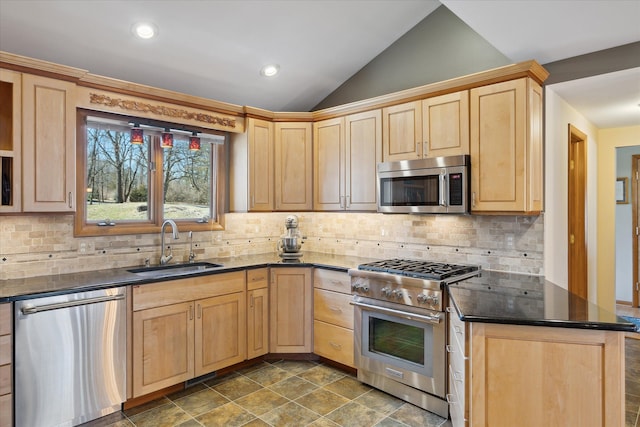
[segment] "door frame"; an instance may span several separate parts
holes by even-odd
[[[640,228],[640,211],[639,207],[640,199],[639,177],[640,173],[640,155],[632,155],[631,182],[632,223],[632,235],[635,237],[632,239],[633,279],[631,284],[632,288],[632,307],[640,307],[640,247],[640,238],[639,234]]]
[[[587,195],[586,191],[587,179],[587,135],[569,123],[568,128],[568,168],[567,172],[568,186],[568,218],[567,237],[568,259],[568,291],[588,300],[589,292],[587,262],[588,247],[587,242]]]

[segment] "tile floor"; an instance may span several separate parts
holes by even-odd
[[[408,426],[443,427],[449,425],[447,420],[358,382],[354,377],[327,365],[308,361],[274,361],[262,363],[226,376],[195,385],[185,390],[138,407],[85,424],[84,427],[180,427],[287,426],[311,426],[318,427],[355,426],[397,427]]]
[[[626,338],[625,361],[626,378],[625,386],[626,396],[625,400],[626,408],[626,422],[625,427],[640,427],[640,332],[638,334],[639,338]]]

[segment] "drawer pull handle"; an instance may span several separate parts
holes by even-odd
[[[454,326],[454,331],[458,334],[463,334],[463,332],[459,326],[457,325]]]
[[[341,345],[330,341],[329,344],[334,348],[341,351],[342,347]]]
[[[451,313],[453,312],[453,308],[451,307],[446,307],[446,312]]]
[[[455,398],[456,397],[452,394],[446,394],[446,400],[448,404],[453,405],[458,403]]]
[[[453,374],[454,380],[458,382],[463,382],[464,380],[464,378],[461,372],[459,371],[455,371]]]
[[[453,347],[454,346],[448,345],[446,345],[446,351],[449,353],[454,353],[455,351]]]
[[[338,307],[332,306],[328,308],[330,309],[330,310],[337,313],[342,313],[342,310]]]

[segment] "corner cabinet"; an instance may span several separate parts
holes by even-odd
[[[625,417],[624,374],[624,332],[550,327],[460,322],[454,307],[448,307],[450,324],[449,343],[449,392],[447,396],[453,427],[473,426],[478,427],[534,427],[545,425],[614,427],[623,425]]]
[[[261,268],[247,271],[247,359],[252,359],[267,354],[269,350],[269,268]]]
[[[539,214],[543,209],[543,181],[542,88],[531,77],[514,80],[476,88],[470,90],[470,144],[471,166],[471,213]]]
[[[133,286],[132,357],[133,397],[138,397],[245,360],[246,356],[246,308],[245,271]]]
[[[376,164],[382,160],[382,140],[381,109],[327,120],[314,123],[314,210],[319,211],[344,210],[377,211],[376,179]]]
[[[277,122],[275,126],[275,211],[301,211],[313,209],[312,184],[313,175],[312,168],[312,157],[313,153],[312,138],[312,123],[298,122]]]
[[[76,130],[75,83],[27,74],[22,74],[22,122],[23,212],[75,212],[75,134]]]
[[[312,269],[303,267],[276,267],[271,269],[270,296],[270,353],[312,353],[312,319],[313,312],[312,297]]]

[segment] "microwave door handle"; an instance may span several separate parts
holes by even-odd
[[[439,177],[439,205],[442,206],[446,206],[446,198],[445,194],[446,186],[446,175],[444,174],[440,174]]]

